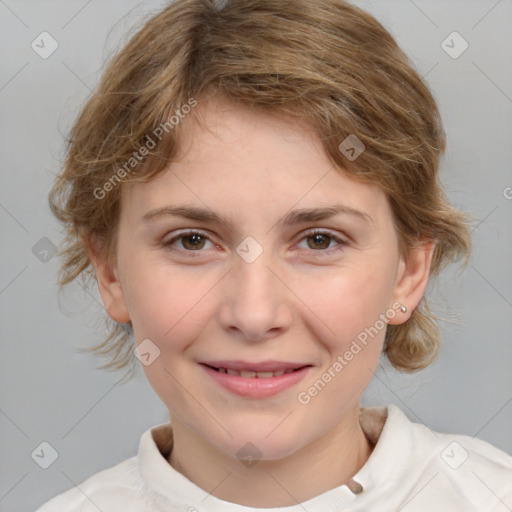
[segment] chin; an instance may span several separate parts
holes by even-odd
[[[307,441],[300,434],[300,429],[290,429],[290,425],[278,425],[286,415],[282,415],[276,420],[263,422],[251,421],[247,423],[239,422],[235,425],[225,425],[227,429],[233,437],[225,436],[217,446],[218,449],[231,456],[240,459],[259,460],[279,460],[291,455]]]

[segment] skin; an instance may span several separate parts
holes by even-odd
[[[103,301],[110,317],[122,324],[131,320],[137,344],[148,338],[160,349],[160,355],[144,369],[150,384],[169,410],[175,442],[169,463],[194,483],[221,499],[253,507],[289,506],[311,498],[344,483],[367,462],[372,449],[358,422],[360,397],[370,381],[383,348],[384,328],[307,404],[298,403],[297,394],[313,385],[350,346],[353,340],[398,302],[408,307],[408,313],[396,312],[389,324],[403,324],[419,302],[427,284],[433,245],[426,242],[411,251],[406,260],[401,256],[388,199],[377,186],[356,182],[332,167],[315,133],[306,125],[285,117],[247,110],[218,99],[201,102],[196,110],[203,122],[187,119],[180,153],[164,172],[148,182],[123,185],[115,264],[88,242]],[[224,359],[297,361],[312,365],[303,381],[273,397],[258,399],[240,397],[218,386],[200,365],[199,361]],[[367,219],[351,214],[286,226],[277,223],[293,209],[322,207],[339,204],[363,213]],[[141,217],[155,209],[178,205],[209,209],[233,224],[231,228],[216,222],[201,221],[163,214],[144,222]],[[252,236],[264,251],[250,264],[238,255],[235,248],[248,236]],[[255,465],[248,467],[237,458],[238,451],[249,441],[263,454]],[[174,238],[188,229],[201,231],[206,237]],[[324,237],[312,237],[310,229],[323,231]]]

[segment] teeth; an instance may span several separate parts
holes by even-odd
[[[270,371],[268,372],[255,372],[258,378],[270,378],[274,376],[274,373]],[[242,375],[243,377],[243,374]]]
[[[244,378],[268,378],[280,376],[286,373],[290,373],[294,372],[294,369],[271,371],[264,371],[260,372],[252,371],[248,371],[244,370],[240,371],[232,369],[221,368],[217,368],[217,371],[231,375],[236,376],[240,376]]]

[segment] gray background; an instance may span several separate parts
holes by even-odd
[[[63,140],[81,104],[96,84],[104,61],[133,27],[165,3],[156,1],[0,0],[1,73],[0,78],[1,131],[0,136],[1,187],[0,191],[1,259],[0,280],[1,378],[0,415],[0,511],[28,511],[94,473],[135,454],[142,431],[167,419],[166,411],[141,374],[127,384],[118,384],[121,375],[96,369],[96,356],[80,354],[77,349],[98,342],[104,332],[103,311],[96,292],[86,293],[76,284],[59,300],[55,283],[58,261],[47,249],[61,240],[60,228],[47,207],[47,194],[63,156]],[[474,253],[465,272],[451,271],[430,288],[442,320],[443,344],[439,361],[416,376],[399,375],[384,363],[366,393],[364,405],[396,403],[412,418],[438,430],[477,436],[512,454],[512,297],[511,238],[512,186],[512,0],[428,0],[356,1],[378,17],[393,33],[432,87],[440,106],[449,139],[449,148],[441,169],[452,202],[475,216]],[[42,59],[30,46],[42,31],[48,31],[60,46],[48,59]],[[455,30],[470,44],[468,50],[455,60],[442,49],[441,42]],[[58,459],[46,470],[35,463],[30,454],[45,440],[58,451]]]

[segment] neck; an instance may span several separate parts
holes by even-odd
[[[220,451],[177,420],[172,420],[174,443],[169,462],[172,466],[196,485],[222,500],[250,507],[265,508],[292,506],[305,501],[350,481],[352,476],[359,471],[368,459],[372,449],[358,421],[359,412],[357,408],[351,417],[308,445],[288,456],[278,460],[260,460],[255,464],[248,467],[242,464],[239,460]]]

